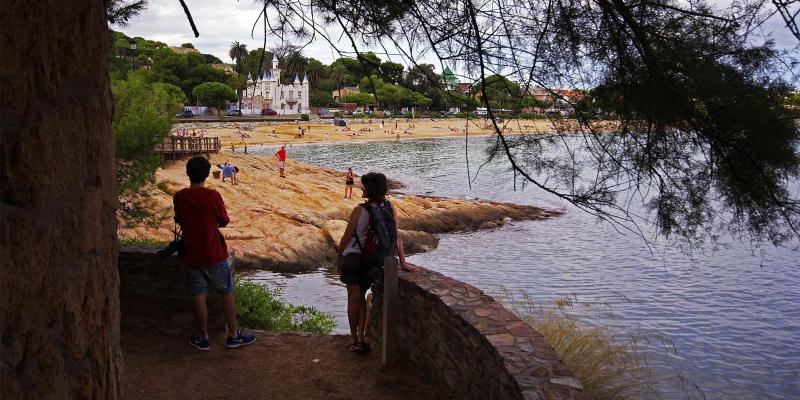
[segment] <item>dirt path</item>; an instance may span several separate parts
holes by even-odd
[[[200,352],[187,344],[189,336],[196,334],[185,270],[177,266],[175,260],[163,260],[153,257],[151,250],[132,253],[124,248],[119,264],[122,343],[124,366],[123,387],[125,399],[393,399],[403,400],[424,399],[447,399],[448,395],[426,377],[400,368],[385,368],[380,366],[380,352],[378,348],[363,356],[347,351],[348,336],[318,336],[307,334],[280,334],[258,331],[256,344],[231,351],[224,347],[224,329],[219,296],[209,295],[209,326],[211,337],[211,351]]]
[[[207,352],[196,351],[185,343],[187,332],[176,335],[144,335],[140,332],[123,332],[123,347],[125,364],[124,387],[126,399],[400,399],[447,399],[445,394],[436,392],[434,383],[397,368],[381,368],[378,348],[366,355],[347,352],[346,347],[348,338],[344,336],[302,336],[291,334],[258,333],[256,344],[232,351],[223,347],[223,333],[212,338],[212,349]]]

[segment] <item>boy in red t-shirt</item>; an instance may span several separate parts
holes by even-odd
[[[285,144],[281,146],[281,147],[275,154],[279,161],[280,177],[285,177],[284,172],[286,157],[286,152],[285,148]]]
[[[230,221],[220,194],[214,190],[205,188],[204,183],[210,172],[211,166],[206,158],[199,156],[189,160],[186,165],[186,171],[191,183],[190,187],[181,190],[174,195],[175,221],[182,227],[182,239],[185,253],[181,256],[181,263],[189,267],[189,276],[190,288],[194,297],[194,310],[201,335],[190,337],[189,344],[197,349],[206,351],[210,349],[207,322],[208,318],[206,301],[209,288],[213,288],[223,295],[223,304],[229,335],[226,342],[226,347],[233,348],[249,345],[255,341],[255,334],[240,332],[237,328],[233,279],[228,258],[228,252],[225,240],[218,228],[226,226]]]

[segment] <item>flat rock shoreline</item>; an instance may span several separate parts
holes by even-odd
[[[358,178],[351,199],[344,199],[344,172],[288,161],[286,167],[286,178],[279,178],[276,157],[225,153],[212,155],[212,165],[228,161],[239,167],[238,186],[209,177],[205,185],[220,192],[225,202],[231,222],[227,227],[221,229],[231,250],[235,250],[241,265],[264,269],[293,271],[315,269],[321,266],[332,264],[335,258],[335,248],[341,237],[352,209],[361,202]],[[398,223],[407,253],[425,252],[436,248],[439,242],[435,234],[496,228],[511,220],[533,220],[557,216],[561,212],[536,207],[477,200],[450,199],[426,196],[407,195],[391,189],[389,197],[396,210]],[[189,184],[185,171],[185,162],[180,160],[157,171],[155,187],[149,193],[150,208],[162,219],[154,227],[146,224],[127,226],[121,221],[119,232],[121,238],[144,238],[168,241],[172,239],[172,195]]]

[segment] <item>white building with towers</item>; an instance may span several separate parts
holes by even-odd
[[[282,83],[280,78],[281,72],[277,59],[273,58],[272,69],[263,72],[261,76],[252,76],[248,73],[248,86],[243,95],[241,112],[246,115],[259,115],[262,109],[271,109],[281,115],[309,113],[309,81],[306,73],[302,78],[297,74],[292,83]]]

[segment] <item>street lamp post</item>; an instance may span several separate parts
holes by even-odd
[[[136,66],[135,67],[136,48],[136,44],[135,40],[132,38],[130,39],[129,40],[129,46],[132,52],[132,70],[135,70]]]

